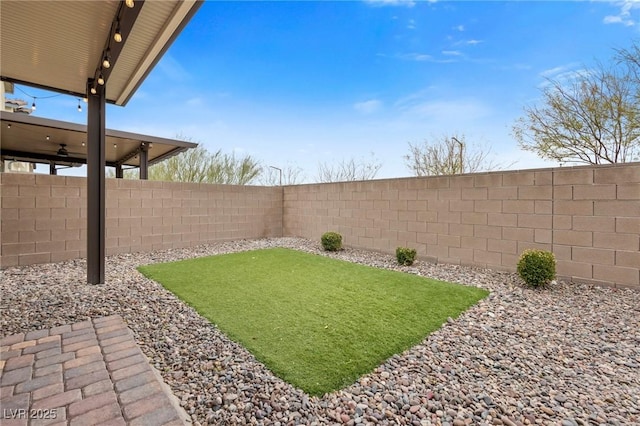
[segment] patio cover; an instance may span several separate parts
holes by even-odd
[[[87,164],[87,126],[85,125],[8,112],[0,112],[0,155],[6,159],[46,164],[74,165]],[[157,137],[121,131],[105,129],[106,151],[105,155],[106,165],[114,167],[121,166],[141,167],[141,145],[150,145],[148,152],[148,165],[151,165],[191,148],[197,147],[196,143]],[[61,144],[65,144],[69,156],[61,157],[58,153]]]
[[[136,0],[134,8],[129,9],[121,1],[107,0],[73,1],[62,0],[50,1],[38,1],[4,0],[0,2],[1,79],[81,97],[86,96],[87,79],[96,77],[95,72],[101,63],[104,49],[110,40],[114,29],[112,25],[121,8],[125,11],[120,20],[121,31],[126,35],[121,43],[111,43],[111,54],[114,64],[107,71],[106,102],[124,106],[201,4],[199,0]]]
[[[151,70],[201,5],[203,0],[153,0],[31,1],[1,0],[0,5],[0,79],[68,94],[77,97],[87,97],[87,111],[87,281],[92,284],[105,283],[105,187],[106,143],[105,120],[106,102],[124,106]]]

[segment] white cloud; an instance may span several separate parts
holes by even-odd
[[[395,56],[401,59],[420,62],[443,63],[450,63],[455,62],[458,60],[450,57],[446,58],[436,58],[431,55],[422,53],[413,53],[399,54]]]
[[[462,32],[466,29],[465,28],[464,25],[458,25],[452,28],[456,30]]]
[[[567,66],[563,65],[564,66],[560,66],[544,70],[538,74],[542,77],[544,77],[549,78],[566,71],[568,68]]]
[[[180,82],[190,80],[191,77],[189,72],[171,55],[165,55],[159,63],[158,68],[171,80]]]
[[[559,75],[569,72],[580,64],[574,62],[568,64],[562,65],[541,71],[539,74],[541,77],[550,78],[554,78]]]
[[[398,6],[411,7],[415,6],[415,0],[363,0],[368,4],[372,6],[376,6],[380,7],[385,6]]]
[[[444,99],[434,99],[431,90],[426,89],[421,91],[413,93],[398,100],[393,106],[401,112],[408,115],[422,117],[436,123],[454,123],[458,121],[470,122],[488,117],[493,113],[492,109],[483,101],[474,98]]]
[[[371,114],[379,110],[382,106],[382,101],[375,99],[365,101],[356,103],[353,106],[355,110],[362,114]]]
[[[408,24],[407,27],[408,29],[412,29],[412,30],[416,28],[415,24],[415,20],[414,19],[410,19]]]
[[[398,55],[401,59],[417,61],[430,61],[434,59],[431,55],[419,53],[409,53],[407,54],[402,54]]]
[[[457,100],[440,100],[419,102],[407,105],[401,106],[406,112],[430,119],[436,122],[445,122],[458,120],[461,116],[466,121],[471,121],[487,117],[491,114],[491,109],[479,100],[471,99],[459,99]]]
[[[632,26],[636,25],[636,21],[631,17],[631,13],[632,9],[636,9],[640,8],[640,0],[628,0],[617,3],[620,7],[620,12],[616,15],[608,15],[603,18],[603,24],[621,24],[627,26]]]
[[[441,52],[443,55],[452,56],[461,56],[463,55],[462,52],[455,50],[445,50]]]
[[[484,42],[483,40],[473,39],[469,39],[465,40],[460,40],[453,43],[454,46],[467,45],[472,45],[470,46],[477,45]],[[449,37],[449,39],[453,39],[453,37]]]
[[[569,85],[580,79],[589,75],[591,71],[583,68],[579,68],[580,64],[575,63],[559,66],[545,70],[539,73],[539,76],[545,79],[542,83],[538,85],[538,89],[545,89],[551,86],[553,81],[562,85]]]

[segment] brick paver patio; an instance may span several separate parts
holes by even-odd
[[[188,423],[188,418],[159,376],[151,367],[120,316],[109,316],[45,330],[40,330],[8,336],[0,340],[0,422],[3,426],[22,425],[182,425]]]

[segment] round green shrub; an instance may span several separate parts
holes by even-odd
[[[400,265],[408,266],[413,264],[415,260],[417,253],[415,249],[403,247],[397,247],[396,252],[396,256],[397,260]]]
[[[535,249],[528,249],[523,251],[519,259],[517,266],[517,271],[520,277],[524,280],[527,285],[535,287],[544,286],[556,278],[556,262],[554,254],[548,251]]]
[[[322,235],[321,240],[322,245],[325,250],[330,251],[337,251],[342,249],[342,237],[340,233],[334,232],[327,232]]]

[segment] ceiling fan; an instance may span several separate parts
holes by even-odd
[[[69,155],[69,153],[66,148],[66,144],[62,143],[61,142],[60,147],[57,152],[57,155],[61,157],[68,157]]]
[[[81,153],[77,152],[70,152],[67,148],[67,144],[63,143],[60,143],[56,154],[60,157],[66,158],[71,156],[82,155]]]

